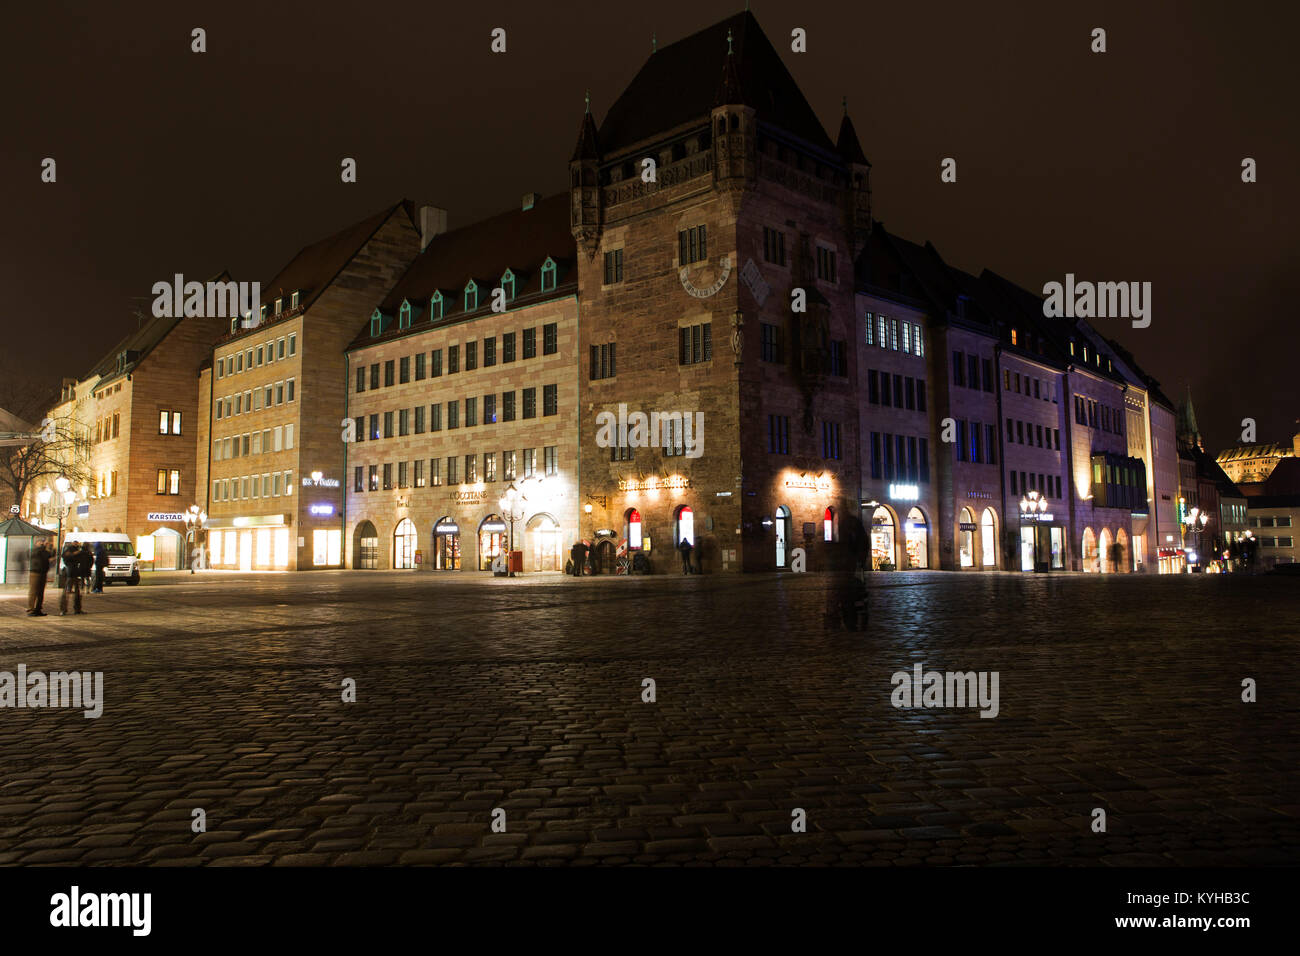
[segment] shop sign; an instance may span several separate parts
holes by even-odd
[[[487,494],[486,490],[469,490],[467,491],[453,491],[448,493],[448,500],[465,503],[481,502],[487,499]]]
[[[334,513],[334,505],[326,503],[324,504],[314,504],[310,505],[309,510],[310,514],[317,516],[332,516]]]
[[[315,487],[336,488],[340,487],[340,483],[338,479],[334,478],[324,478],[321,472],[317,471],[311,473],[310,477],[302,477],[302,487]]]
[[[827,492],[832,491],[833,477],[824,473],[812,475],[806,473],[796,477],[787,477],[784,481],[784,486],[788,489],[809,490]]]
[[[498,532],[502,533],[506,531],[506,526],[504,521],[488,521],[481,524],[480,531],[489,533]]]
[[[616,537],[616,532],[612,529],[599,529],[594,533],[598,537]]]
[[[915,501],[919,499],[919,488],[917,485],[905,484],[891,484],[889,486],[889,497],[894,500]]]
[[[76,514],[79,517],[85,517],[89,515],[90,507],[88,503],[77,505]],[[11,514],[18,514],[18,506],[11,506]]]
[[[959,530],[964,532],[969,531],[973,532],[977,530],[977,524],[972,522],[959,522]]]
[[[664,478],[651,477],[644,479],[620,479],[618,485],[621,492],[634,492],[656,490],[682,490],[692,487],[692,478],[677,475]]]
[[[181,522],[185,520],[185,514],[177,512],[151,512],[147,514],[147,520],[151,522]]]
[[[435,526],[434,531],[435,535],[454,535],[459,534],[459,528],[457,524],[453,522],[441,522]]]
[[[1021,514],[1021,520],[1030,522],[1047,523],[1054,521],[1054,515],[1051,513],[1029,512]]]

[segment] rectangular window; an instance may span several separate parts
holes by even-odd
[[[1017,443],[1023,444],[1025,443],[1024,432],[1024,422],[1017,419],[1016,423]]]
[[[422,351],[414,356],[414,377],[417,382],[426,379],[426,369],[427,355]]]
[[[558,350],[558,327],[557,323],[548,323],[543,326],[543,355],[555,354]]]
[[[466,372],[477,368],[477,341],[465,342],[464,349],[464,365]]]
[[[447,476],[447,484],[459,484],[459,459],[454,456],[449,456],[446,460]]]
[[[454,429],[459,427],[459,402],[455,400],[446,403],[447,413],[447,429]]]
[[[395,383],[395,364],[394,360],[388,360],[384,362],[384,387],[392,387]]]
[[[422,488],[426,486],[425,469],[425,463],[424,459],[418,459],[413,462],[413,468],[414,474],[413,476],[414,486],[418,488]]]
[[[523,359],[535,357],[536,353],[536,328],[523,329]]]
[[[359,493],[365,491],[364,467],[359,465],[354,467],[354,491]]]
[[[496,364],[496,337],[486,337],[483,341],[483,367],[490,367]]]
[[[296,354],[296,334],[290,334],[288,337],[288,354],[292,356]]]
[[[764,226],[764,260],[784,267],[786,262],[785,253],[784,232]]]
[[[789,417],[781,415],[769,415],[769,453],[789,455]]]
[[[615,357],[615,343],[600,345],[591,345],[589,353],[589,376],[591,380],[600,380],[616,376]]]
[[[921,325],[913,323],[913,343],[915,356],[920,357],[924,357],[923,333]]]
[[[496,394],[488,394],[483,396],[483,424],[495,424],[497,421]]]
[[[980,389],[980,375],[979,358],[975,355],[968,355],[968,384],[971,389]]]
[[[389,438],[393,437],[393,426],[394,416],[392,411],[383,412],[383,438]]]
[[[398,464],[398,474],[397,487],[400,489],[409,488],[409,482],[408,461],[400,461]]]
[[[711,361],[711,323],[704,323],[699,325],[679,327],[679,364],[686,365]]]
[[[477,473],[477,456],[473,454],[466,454],[464,457],[464,483],[473,483],[478,480]]]
[[[700,225],[679,232],[679,266],[688,264],[707,259],[707,241],[706,226]]]
[[[502,334],[502,362],[507,363],[515,361],[515,351],[516,333],[512,332]]]
[[[442,405],[439,403],[429,405],[430,422],[429,431],[434,432],[442,430]]]
[[[897,351],[899,347],[899,319],[890,319],[890,346],[891,350]]]
[[[830,340],[830,374],[834,376],[845,377],[848,373],[847,369],[846,344],[843,340]]]
[[[870,438],[870,454],[871,456],[870,467],[871,478],[879,480],[883,477],[882,460],[881,435],[877,432],[872,432]]]
[[[983,459],[981,445],[982,435],[982,431],[980,423],[972,421],[970,425],[971,456],[970,460],[974,463],[981,463]]]
[[[818,246],[816,258],[817,279],[833,283],[837,282],[836,273],[836,254],[834,250]]]
[[[557,385],[552,384],[543,387],[543,416],[549,416],[557,414],[558,408]]]
[[[440,471],[441,462],[441,458],[431,458],[429,462],[429,486],[434,487],[441,486],[442,482],[441,469]]]
[[[915,410],[915,380],[911,377],[905,377],[905,406],[907,410]]]
[[[957,421],[957,456],[958,460],[965,461],[967,452],[967,423],[964,419]]]
[[[868,371],[868,392],[870,404],[876,405],[880,404],[880,391],[879,384],[880,376],[877,370],[872,369]]]
[[[369,366],[369,386],[371,390],[379,389],[380,385],[380,365],[376,363]]]
[[[621,282],[623,278],[623,249],[604,252],[604,284],[608,285]]]
[[[532,448],[523,449],[524,477],[529,477],[535,474],[536,458],[536,450]]]
[[[782,361],[782,354],[780,336],[780,327],[772,324],[760,323],[761,355],[763,361],[778,363]]]
[[[840,424],[831,422],[823,422],[823,458],[837,460],[841,458],[840,435]]]
[[[443,374],[442,349],[436,349],[431,351],[430,360],[430,377],[439,377]]]
[[[991,393],[994,389],[994,379],[991,359],[982,358],[983,386],[983,390]]]
[[[489,482],[495,482],[497,479],[496,466],[496,457],[495,453],[484,453],[483,458],[484,472],[484,481]]]
[[[464,401],[464,427],[472,427],[478,425],[477,414],[477,397],[467,397]]]
[[[399,436],[407,436],[410,432],[410,409],[404,408],[398,412],[398,432]]]
[[[365,391],[365,375],[366,371],[364,366],[356,368],[356,379],[355,392],[360,393]]]
[[[383,490],[391,490],[393,487],[393,482],[392,463],[385,463],[383,466]]]
[[[523,388],[523,401],[522,418],[529,419],[536,417],[536,388]]]
[[[953,381],[956,386],[965,386],[965,356],[963,352],[954,350],[953,355]]]
[[[513,390],[502,394],[502,421],[508,422],[515,420],[515,403],[516,394]]]
[[[404,356],[400,358],[399,369],[399,384],[407,384],[411,379],[411,360],[409,356]]]
[[[887,348],[887,331],[888,319],[883,315],[877,315],[877,342],[880,348],[884,349]]]
[[[510,482],[516,478],[516,452],[512,450],[507,450],[502,452],[503,479]]]
[[[286,381],[286,402],[293,403],[295,396],[295,379],[291,378]]]
[[[867,312],[865,318],[865,344],[871,346],[875,344],[875,319],[873,313]]]
[[[544,460],[545,476],[550,477],[555,477],[558,473],[558,446],[544,446]]]
[[[459,345],[452,345],[447,347],[447,370],[448,374],[458,373],[459,369]]]

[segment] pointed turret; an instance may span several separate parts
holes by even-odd
[[[852,259],[856,260],[858,253],[865,248],[870,236],[873,222],[872,215],[870,175],[871,165],[865,156],[853,124],[847,111],[847,97],[843,102],[844,112],[837,140],[837,149],[848,167],[849,187],[845,192],[845,217],[846,233],[850,238]]]
[[[586,106],[578,138],[570,164],[571,176],[571,227],[575,240],[591,260],[599,246],[601,229],[601,195],[599,176],[600,151],[597,130],[590,109],[590,93],[586,97]]]
[[[720,83],[712,112],[714,164],[714,180],[721,188],[742,189],[754,181],[757,173],[757,122],[755,109],[748,105],[740,78],[739,54],[735,50],[736,39],[729,27],[726,35],[727,49]]]

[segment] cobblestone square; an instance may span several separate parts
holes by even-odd
[[[47,592],[48,618],[25,618],[22,593],[0,590],[0,671],[103,671],[104,713],[93,721],[74,709],[0,709],[0,864],[315,865],[467,864],[1294,865],[1300,858],[1296,652],[1300,594],[1293,580],[1261,576],[898,573],[873,576],[871,631],[858,635],[825,629],[828,578],[820,575],[606,578],[344,571],[315,573],[162,575],[86,597],[87,616],[57,617],[57,590]],[[891,675],[920,663],[936,671],[998,671],[1001,701],[995,720],[972,709],[902,709],[891,706]],[[1241,681],[1257,681],[1258,703],[1243,703]],[[1107,832],[1092,832],[1093,808],[1106,810]],[[191,832],[193,809],[205,810],[207,832]],[[655,680],[656,702],[642,703],[642,679]],[[342,702],[344,679],[356,680],[356,703]],[[791,832],[794,810],[806,812],[806,832]],[[505,810],[506,832],[491,829],[495,809]]]

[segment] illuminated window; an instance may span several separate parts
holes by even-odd
[[[642,547],[642,521],[640,513],[636,509],[632,509],[628,512],[627,521],[627,533],[626,537],[629,549],[634,550],[640,550]]]
[[[828,507],[824,510],[823,519],[823,530],[824,540],[828,542],[833,541],[833,509]]]

